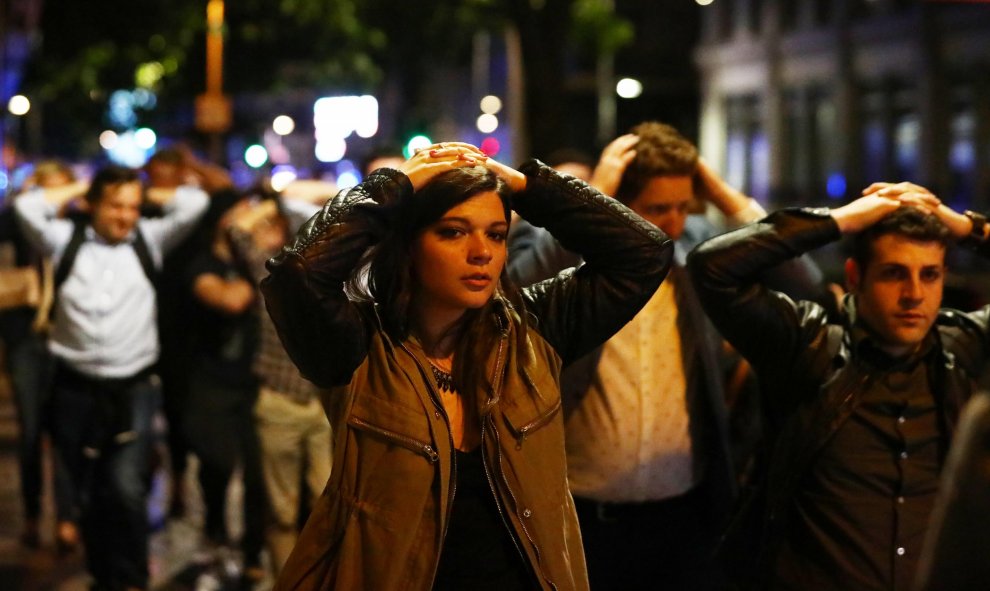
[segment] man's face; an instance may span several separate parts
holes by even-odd
[[[152,187],[169,189],[181,186],[185,181],[185,171],[183,167],[177,163],[173,163],[165,161],[152,160],[147,163],[145,169],[148,179],[148,185]]]
[[[907,355],[917,349],[934,323],[942,301],[945,269],[945,246],[938,242],[921,242],[896,234],[886,234],[872,242],[872,256],[864,270],[851,258],[846,264],[846,276],[849,289],[855,295],[857,313],[878,339],[880,347],[895,356]]]
[[[644,186],[642,190],[627,206],[648,221],[661,229],[673,240],[679,239],[683,233],[688,213],[688,207],[694,196],[692,176],[687,175],[667,175],[654,177]]]
[[[112,244],[123,241],[131,232],[139,219],[140,207],[142,200],[141,185],[138,181],[106,186],[100,200],[92,207],[92,225],[97,234]]]

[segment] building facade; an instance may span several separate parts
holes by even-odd
[[[771,206],[817,204],[850,199],[871,182],[883,180],[910,180],[931,187],[956,208],[990,209],[990,2],[899,0],[717,0],[702,12],[702,37],[694,55],[699,70],[702,98],[699,135],[702,151],[729,180]]]

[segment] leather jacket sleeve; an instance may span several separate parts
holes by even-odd
[[[342,191],[302,226],[292,242],[267,264],[269,275],[260,283],[267,309],[273,320],[284,346],[304,377],[322,387],[344,384],[367,354],[369,339],[369,327],[358,306],[348,299],[344,285],[368,247],[378,242],[387,230],[388,219],[400,200],[412,196],[412,185],[404,174],[394,169],[378,169],[357,187]]]
[[[573,277],[555,279],[523,294],[529,312],[535,316],[541,333],[567,361],[605,341],[638,311],[659,285],[668,270],[673,246],[665,235],[613,199],[604,196],[580,181],[568,181],[541,163],[533,161],[519,169],[527,176],[527,189],[512,197],[518,213],[548,227],[565,245],[585,256],[586,265]],[[306,378],[323,387],[346,383],[367,353],[370,327],[358,306],[348,299],[343,286],[367,248],[377,242],[387,229],[389,217],[396,204],[412,195],[412,185],[399,171],[384,169],[373,174],[363,183],[338,195],[302,227],[292,243],[268,263],[269,276],[260,284],[268,309],[288,353]]]
[[[616,200],[604,195],[581,180],[562,175],[534,159],[518,169],[527,175],[527,190],[514,195],[514,209],[524,218],[536,226],[546,228],[563,247],[580,255],[586,264],[524,289],[523,296],[538,331],[556,350],[566,365],[603,343],[630,320],[652,296],[668,272],[673,254],[673,242],[658,228],[647,222]]]
[[[554,276],[562,270],[583,264],[580,256],[563,248],[555,238],[544,228],[536,227],[523,218],[513,223],[509,236],[509,259],[506,266],[509,275],[517,285],[524,287]]]
[[[812,348],[816,340],[823,338],[827,322],[825,310],[818,304],[805,301],[796,303],[786,295],[767,288],[759,279],[771,268],[839,238],[840,233],[834,220],[826,211],[805,209],[786,209],[774,213],[759,221],[703,242],[688,255],[688,269],[703,308],[718,330],[756,369],[759,374],[794,370],[803,353]]]

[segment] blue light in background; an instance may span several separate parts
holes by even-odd
[[[834,173],[828,176],[826,191],[830,199],[841,199],[846,194],[847,184],[844,174],[840,173]]]

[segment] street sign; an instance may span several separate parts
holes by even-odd
[[[230,98],[222,94],[207,94],[197,96],[195,102],[195,126],[197,130],[206,133],[223,133],[229,130],[232,120],[232,110]]]

